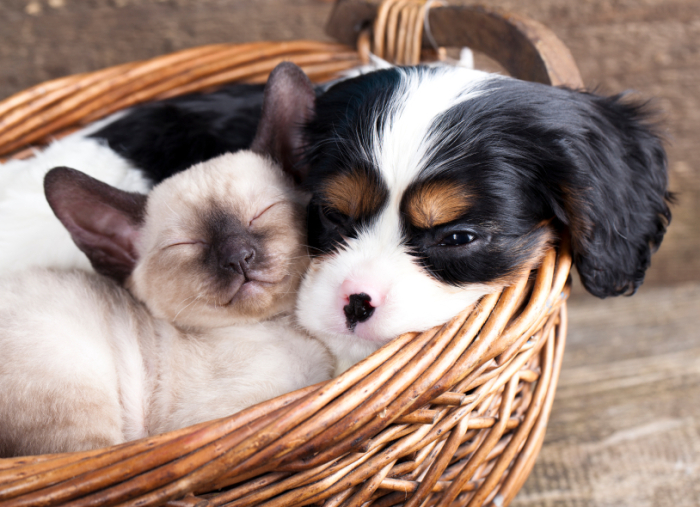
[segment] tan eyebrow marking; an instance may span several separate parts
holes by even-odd
[[[354,219],[373,214],[381,207],[387,196],[387,192],[379,182],[363,171],[356,170],[351,172],[340,173],[325,183],[322,190],[326,203],[341,213]]]
[[[406,214],[411,224],[417,227],[426,229],[452,221],[463,215],[471,207],[473,197],[469,191],[460,183],[445,181],[428,182],[411,191],[405,209]]]

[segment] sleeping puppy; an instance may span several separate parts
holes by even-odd
[[[165,178],[193,165],[227,153],[249,148],[256,131],[262,103],[262,85],[233,84],[210,95],[195,94],[137,106],[96,123],[53,143],[29,159],[12,160],[0,166],[0,273],[23,269],[32,266],[91,269],[89,261],[75,245],[66,230],[55,217],[44,197],[43,178],[52,167],[65,166],[75,168],[99,180],[126,191],[145,193]]]
[[[47,173],[45,184],[47,198],[55,212],[100,275],[79,270],[63,271],[36,269],[11,274],[0,281],[0,456],[76,451],[110,445],[225,416],[261,401],[330,378],[332,359],[320,343],[297,330],[286,313],[292,311],[297,287],[308,262],[305,245],[304,207],[308,198],[296,191],[275,160],[286,160],[286,130],[306,112],[287,107],[280,109],[276,93],[279,82],[273,74],[266,93],[263,117],[251,151],[224,155],[180,173],[158,185],[148,197],[121,191],[72,169],[58,168]]]
[[[403,332],[421,331],[445,322],[484,295],[508,285],[517,276],[537,266],[545,250],[564,228],[570,231],[574,261],[586,290],[599,297],[633,293],[641,284],[652,253],[661,242],[670,219],[665,152],[643,107],[620,96],[604,97],[456,67],[396,67],[340,82],[315,100],[309,89],[296,95],[309,98],[306,107],[316,112],[305,130],[307,149],[300,171],[313,195],[308,208],[309,242],[314,258],[300,289],[296,316],[307,330],[324,340],[338,359],[340,372]]]

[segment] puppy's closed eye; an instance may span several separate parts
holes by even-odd
[[[320,214],[321,219],[331,227],[341,232],[350,233],[353,221],[350,217],[334,208],[327,206],[320,206],[321,213]]]

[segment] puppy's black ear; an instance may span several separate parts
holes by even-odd
[[[286,173],[291,174],[298,183],[306,177],[306,168],[301,165],[304,123],[313,116],[315,104],[315,94],[311,83],[303,71],[292,62],[282,62],[270,74],[264,93],[262,115],[251,150],[257,153],[270,156],[281,164]]]
[[[667,163],[665,151],[645,105],[625,100],[622,96],[604,97],[582,92],[570,92],[575,101],[565,122],[568,135],[556,139],[557,150],[564,155],[565,165],[553,170],[560,173],[560,185],[555,214],[570,227],[574,260],[583,283],[589,292],[599,297],[633,294],[643,281],[652,254],[659,246],[672,217],[668,205],[672,198],[668,191]]]
[[[46,175],[44,181],[45,194],[50,205],[56,215],[70,233],[77,246],[86,254],[97,272],[123,283],[133,270],[137,260],[135,244],[145,214],[146,196],[119,190],[76,170],[64,167],[51,169]]]

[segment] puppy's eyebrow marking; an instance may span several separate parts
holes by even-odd
[[[410,223],[416,227],[426,229],[450,222],[462,216],[472,205],[473,195],[464,185],[458,182],[444,181],[429,181],[409,190],[405,198],[404,211]]]
[[[378,177],[370,172],[362,170],[355,170],[335,175],[324,184],[321,192],[328,205],[347,216],[356,219],[376,213],[386,201],[388,192]]]

